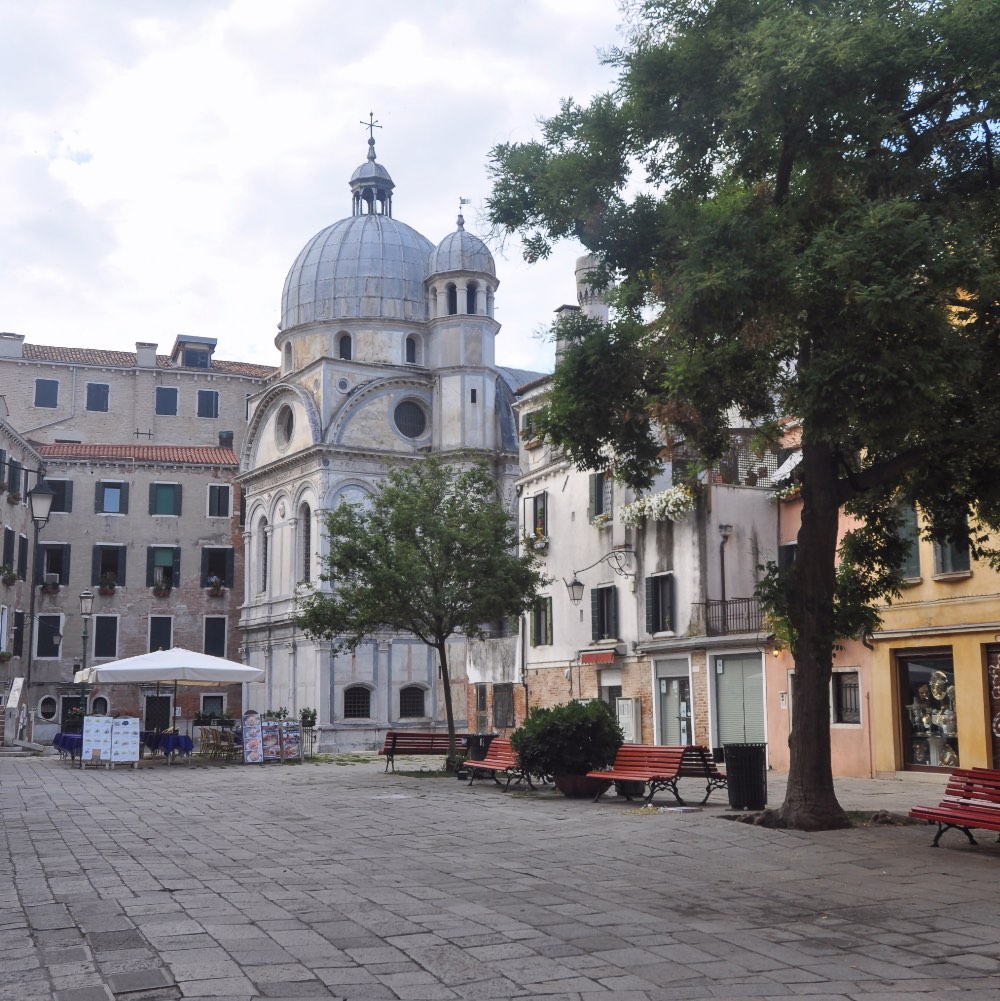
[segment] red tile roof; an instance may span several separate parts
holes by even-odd
[[[238,458],[232,450],[218,447],[203,447],[168,445],[64,444],[38,444],[38,451],[45,458],[88,459],[98,461],[124,461],[238,466]]]
[[[106,367],[136,368],[136,352],[117,351],[32,344],[24,342],[21,356],[26,360]],[[210,372],[258,378],[267,378],[277,373],[278,367],[241,362],[212,359],[210,369],[190,369],[172,365],[170,356],[158,354],[156,358],[157,368],[200,373]]]

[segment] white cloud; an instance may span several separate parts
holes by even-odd
[[[534,136],[537,116],[554,113],[564,95],[584,100],[610,83],[613,72],[599,65],[597,49],[614,43],[618,15],[614,0],[385,0],[371,17],[323,0],[145,0],[123,5],[91,0],[45,0],[35,5],[5,5],[0,13],[0,183],[10,195],[0,209],[0,328],[23,333],[30,341],[132,349],[136,340],[155,340],[166,351],[179,331],[219,338],[219,356],[278,363],[273,343],[285,273],[300,248],[315,232],[349,212],[348,177],[367,152],[361,121],[371,109],[384,128],[376,131],[378,157],[397,181],[395,215],[436,242],[453,227],[459,195],[472,198],[468,229],[488,192],[486,156],[494,143]],[[551,349],[532,335],[574,293],[572,263],[580,248],[565,247],[548,263],[529,268],[514,255],[498,258],[499,361],[522,367],[543,367],[551,363]]]

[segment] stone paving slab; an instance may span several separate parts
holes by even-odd
[[[931,850],[932,827],[876,826],[810,834],[735,824],[722,792],[697,812],[645,811],[612,796],[598,804],[564,799],[549,788],[532,793],[429,776],[386,775],[376,758],[339,767],[329,762],[259,768],[217,765],[81,771],[48,756],[0,763],[0,829],[7,849],[0,857],[0,1001],[83,1001],[270,998],[407,999],[422,1001],[531,998],[574,1001],[718,1001],[752,998],[818,998],[857,1001],[993,1001],[1000,996],[999,846],[987,833],[977,848],[950,834]],[[847,810],[905,812],[913,805],[938,801],[945,777],[838,781],[838,795]],[[783,798],[784,777],[768,775],[771,803]]]

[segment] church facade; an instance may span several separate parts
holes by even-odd
[[[321,751],[371,748],[391,726],[443,726],[444,702],[434,652],[412,637],[386,634],[365,642],[355,652],[335,653],[331,644],[305,636],[295,625],[296,602],[303,588],[330,586],[320,581],[324,552],[324,513],[343,502],[365,504],[391,464],[412,461],[432,451],[462,461],[471,455],[488,457],[501,494],[513,506],[513,486],[518,474],[518,439],[512,407],[515,389],[537,375],[496,366],[495,343],[500,327],[493,314],[499,282],[492,256],[483,241],[466,231],[460,214],[456,229],[436,244],[393,216],[393,180],[375,156],[374,139],[370,139],[368,157],[349,180],[351,214],[319,231],[302,249],[285,279],[277,345],[281,360],[279,375],[249,399],[248,424],[240,455],[241,481],[245,495],[245,601],[240,624],[245,662],[265,670],[265,681],[247,687],[252,708],[318,709]],[[462,716],[467,694],[463,670],[453,679],[456,714]],[[451,663],[465,664],[465,641],[455,640]]]

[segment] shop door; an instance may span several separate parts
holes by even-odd
[[[992,749],[992,768],[1000,768],[1000,647],[991,647],[987,650]]]
[[[170,719],[171,697],[166,695],[146,695],[145,700],[145,729],[159,731],[168,729],[171,725]]]
[[[759,655],[742,656],[737,655],[715,657],[716,700],[718,723],[718,743],[723,746],[728,743],[761,743],[765,742],[763,671],[762,661]]]
[[[660,743],[671,746],[684,746],[692,743],[692,728],[690,686],[689,677],[659,678],[659,693],[660,702],[659,711],[661,726]]]

